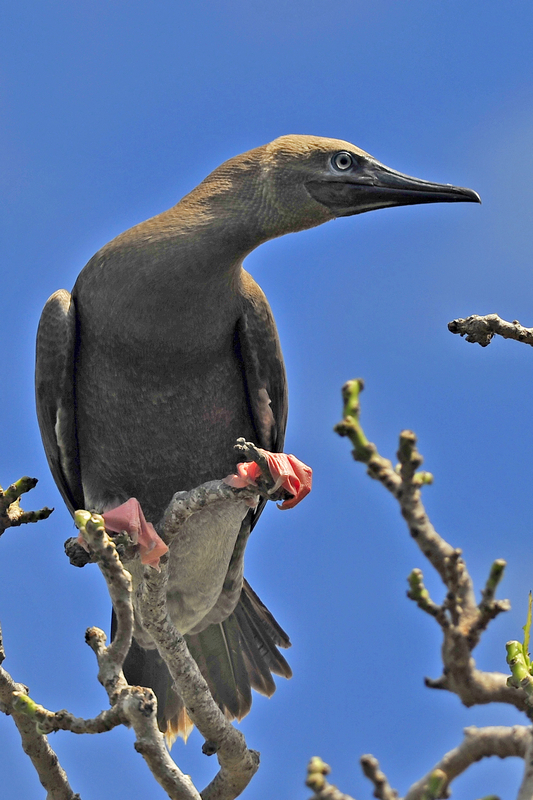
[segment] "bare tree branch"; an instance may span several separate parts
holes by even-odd
[[[47,793],[47,800],[80,800],[80,796],[73,791],[69,784],[66,774],[60,764],[56,754],[49,745],[47,737],[42,733],[38,732],[34,722],[22,711],[13,706],[13,702],[16,697],[27,695],[28,689],[21,684],[16,683],[4,668],[0,666],[0,708],[6,714],[12,716],[21,737],[23,750],[29,756],[41,782]],[[5,654],[2,646],[0,652],[0,663],[4,661]]]
[[[516,800],[530,800],[533,795],[533,728],[526,726],[497,726],[478,728],[472,726],[464,730],[465,737],[457,747],[445,754],[441,760],[422,778],[412,785],[404,797],[399,799],[397,791],[392,788],[374,756],[365,754],[360,760],[364,774],[374,785],[374,797],[380,800],[435,800],[448,797],[450,784],[473,764],[485,757],[497,756],[501,758],[518,757],[524,759],[526,766],[524,778]],[[353,800],[349,797],[327,782],[325,776],[332,770],[320,758],[314,757],[309,761],[306,785],[313,789],[315,795],[309,800]]]
[[[361,426],[359,397],[363,387],[363,381],[353,380],[343,386],[344,418],[334,429],[341,435],[349,437],[354,447],[353,459],[366,463],[369,475],[382,483],[397,500],[410,532],[423,553],[438,572],[447,590],[444,602],[440,605],[432,600],[424,584],[422,570],[414,569],[409,577],[408,597],[438,622],[443,633],[442,657],[444,666],[443,674],[435,681],[426,679],[426,686],[450,690],[457,694],[465,705],[494,702],[508,702],[533,719],[533,684],[526,644],[507,642],[507,659],[511,669],[511,676],[477,670],[471,653],[490,621],[511,607],[508,601],[495,599],[495,592],[504,574],[505,562],[499,558],[493,563],[478,605],[475,600],[474,587],[459,549],[451,546],[436,532],[427,515],[421,500],[421,487],[432,482],[431,474],[417,471],[424,461],[416,448],[416,436],[410,431],[402,431],[397,456],[400,463],[394,468],[390,461],[380,456],[375,445],[368,441]],[[465,728],[465,738],[459,746],[445,755],[423,778],[411,786],[403,800],[433,800],[449,796],[449,786],[455,777],[481,758],[496,755],[501,757],[518,756],[525,760],[525,772],[518,800],[530,800],[533,795],[533,735],[531,727],[515,727]],[[381,800],[393,800],[397,797],[373,756],[364,756],[361,760],[364,772],[374,785],[374,795]]]
[[[385,775],[380,769],[378,760],[373,756],[369,754],[361,756],[360,762],[364,775],[374,784],[374,796],[379,800],[397,800],[398,794],[396,790],[392,789]]]
[[[24,512],[20,506],[20,499],[21,495],[28,492],[35,487],[37,483],[37,479],[26,476],[12,484],[4,491],[0,485],[0,537],[8,527],[17,527],[23,524],[34,523],[49,517],[54,509],[50,509],[46,507],[36,511]]]
[[[533,328],[525,328],[516,320],[509,322],[502,319],[496,314],[490,314],[484,316],[472,315],[466,318],[459,318],[448,323],[448,328],[452,333],[465,336],[467,342],[476,343],[483,347],[489,345],[493,337],[497,335],[507,339],[513,339],[533,346]]]
[[[259,754],[247,748],[243,735],[225,717],[212,698],[209,689],[183,639],[171,622],[166,609],[166,589],[168,573],[168,555],[161,557],[159,571],[149,567],[139,568],[137,552],[128,537],[120,534],[112,538],[106,533],[103,517],[86,511],[78,511],[74,518],[89,552],[75,539],[67,540],[66,549],[72,562],[81,567],[90,561],[98,563],[106,581],[117,620],[117,628],[113,642],[107,647],[105,634],[99,628],[88,628],[85,639],[96,655],[99,667],[98,678],[108,693],[111,707],[91,719],[80,719],[67,710],[51,712],[26,695],[23,687],[13,684],[8,705],[28,728],[44,739],[44,733],[62,729],[80,734],[104,732],[120,724],[134,727],[137,737],[135,748],[145,759],[154,776],[173,800],[232,800],[242,792],[258,769]],[[128,686],[121,667],[131,644],[134,618],[131,574],[123,567],[118,550],[141,576],[141,585],[136,590],[135,606],[168,666],[178,691],[183,698],[190,716],[206,740],[206,752],[216,753],[221,768],[213,780],[200,795],[188,776],[183,775],[170,757],[157,724],[157,702],[152,690]],[[235,489],[222,480],[210,482],[188,492],[179,492],[174,496],[158,528],[167,542],[171,542],[186,519],[207,505],[222,501],[255,503],[259,495],[272,500],[285,499],[284,490],[276,490],[267,465],[255,445],[240,439],[236,447],[243,460],[256,461],[263,472],[256,486]],[[27,521],[18,507],[18,495],[36,485],[33,479],[23,479],[0,495],[6,526]]]
[[[105,530],[103,517],[82,511],[76,513],[75,520],[89,546],[92,556],[97,562],[105,578],[117,618],[117,628],[115,640],[109,647],[105,647],[106,636],[97,627],[87,630],[86,640],[96,654],[99,667],[99,679],[106,690],[113,706],[118,704],[118,713],[134,728],[137,738],[135,748],[145,759],[154,776],[172,800],[199,800],[200,796],[189,777],[180,771],[170,756],[166,748],[163,735],[157,726],[157,703],[154,693],[149,689],[128,686],[122,671],[122,664],[131,642],[133,626],[133,608],[131,596],[132,584],[130,574],[124,568],[118,556],[115,545]]]
[[[307,774],[306,785],[313,790],[314,794],[309,800],[352,800],[354,799],[341,792],[333,785],[328,783],[325,776],[331,772],[331,767],[320,758],[315,756],[311,758],[307,768]]]
[[[66,710],[51,712],[33,701],[27,694],[18,691],[13,693],[14,700],[13,705],[14,709],[24,713],[35,721],[37,730],[41,733],[47,734],[61,730],[66,730],[78,734],[88,734],[103,733],[127,722],[117,706],[104,710],[96,717],[92,719],[78,718]]]
[[[136,735],[135,748],[144,758],[155,778],[166,791],[171,800],[200,800],[200,795],[189,778],[180,771],[170,756],[164,742],[164,737],[157,725],[157,701],[152,690],[128,686],[122,671],[122,664],[131,642],[133,626],[133,609],[131,599],[131,576],[124,568],[117,554],[115,544],[106,533],[102,516],[78,511],[76,520],[90,549],[92,558],[97,562],[105,578],[117,617],[117,630],[114,642],[106,648],[106,636],[99,628],[89,628],[86,634],[86,641],[96,654],[99,668],[98,678],[106,690],[112,707],[90,720],[80,719],[66,711],[51,713],[24,695],[24,688],[17,685],[12,693],[15,698],[14,713],[19,714],[34,731],[42,736],[41,731],[65,729],[78,733],[92,733],[110,729],[120,723],[134,728]],[[58,795],[56,800],[63,800],[63,796]]]
[[[192,515],[207,506],[222,501],[230,502],[255,501],[259,495],[268,500],[284,500],[286,496],[285,490],[273,491],[274,481],[270,473],[267,462],[260,448],[242,438],[238,438],[234,449],[244,461],[255,461],[261,470],[261,476],[256,485],[239,488],[234,488],[227,484],[224,479],[207,482],[189,491],[180,491],[174,495],[165,512],[162,521],[155,527],[168,545],[178,533],[181,525]]]
[[[259,754],[247,748],[243,735],[225,717],[213,700],[207,685],[188,649],[184,639],[175,628],[168,615],[166,604],[166,591],[168,575],[168,554],[160,558],[160,571],[147,567],[142,568],[140,585],[136,589],[133,604],[143,621],[143,625],[152,637],[176,684],[177,690],[184,700],[189,715],[205,738],[210,753],[216,753],[220,766],[220,771],[202,793],[203,800],[232,800],[242,792],[258,769]],[[99,679],[107,690],[112,703],[119,703],[123,711],[125,701],[120,700],[121,694],[127,697],[125,680],[120,669],[131,642],[133,614],[130,583],[120,585],[122,570],[115,545],[120,537],[108,538],[102,517],[83,511],[76,514],[76,522],[89,546],[88,555],[74,538],[66,542],[66,549],[71,561],[80,566],[95,560],[104,574],[117,615],[118,625],[114,642],[106,649],[104,634],[97,629],[88,629],[87,640],[97,656],[100,669]],[[193,514],[213,503],[257,501],[258,495],[273,500],[284,499],[284,490],[273,491],[273,480],[261,452],[251,443],[239,438],[236,449],[245,461],[256,461],[263,472],[258,485],[235,489],[222,480],[211,481],[189,491],[175,493],[157,529],[166,543],[170,543],[179,532],[181,525]],[[93,720],[75,720],[76,729],[106,724],[117,715],[101,715]],[[135,559],[134,570],[139,573],[137,553],[126,544],[125,559]],[[74,724],[74,718],[61,711],[60,725]],[[47,725],[57,724],[57,715],[46,712]],[[149,752],[144,744],[141,752]],[[111,657],[116,647],[117,657]]]
[[[510,607],[508,601],[494,601],[494,593],[503,573],[504,563],[501,559],[493,563],[479,606],[476,602],[473,585],[460,551],[453,547],[438,534],[429,519],[421,500],[421,488],[434,480],[429,473],[417,471],[424,461],[416,448],[416,436],[410,431],[403,431],[400,435],[398,454],[399,464],[395,469],[390,461],[380,456],[375,445],[368,441],[360,424],[360,412],[359,397],[364,385],[359,379],[347,383],[343,388],[344,418],[334,429],[342,436],[348,436],[354,446],[353,459],[366,463],[368,474],[383,484],[397,500],[410,532],[422,552],[438,572],[447,590],[445,601],[440,607],[431,600],[423,584],[423,574],[419,569],[411,574],[409,596],[438,621],[443,632],[442,654],[444,667],[443,675],[437,681],[426,679],[428,687],[446,689],[457,694],[466,706],[496,702],[510,703],[533,719],[532,708],[524,691],[507,685],[507,676],[502,673],[478,671],[471,654],[489,620]]]
[[[41,782],[47,793],[47,800],[80,800],[80,796],[73,791],[69,784],[66,774],[60,764],[57,755],[50,746],[46,736],[37,730],[35,725],[24,712],[14,708],[14,702],[17,696],[27,696],[28,688],[15,682],[8,672],[0,666],[0,711],[12,716],[21,737],[23,750],[30,758]],[[46,518],[52,513],[53,509],[44,508],[34,512],[24,512],[20,507],[20,496],[35,487],[38,479],[23,477],[4,490],[0,486],[0,536],[9,527],[15,527],[30,522],[35,522]],[[3,641],[2,632],[0,627],[0,665],[4,662],[6,656]]]
[[[525,758],[527,752],[531,742],[531,728],[524,726],[506,727],[502,725],[482,728],[470,727],[464,730],[465,737],[459,746],[450,751],[421,779],[411,786],[403,800],[426,800],[427,796],[428,785],[436,773],[440,782],[438,793],[432,796],[442,798],[448,797],[448,787],[452,781],[474,763],[485,757],[496,756],[503,758],[515,756]]]
[[[160,572],[148,566],[143,568],[143,582],[136,593],[136,603],[146,629],[154,640],[170,671],[191,718],[218,757],[220,771],[202,793],[203,800],[232,800],[242,792],[258,769],[260,755],[247,748],[243,735],[228,721],[212,698],[207,685],[188,649],[184,639],[178,632],[169,618],[166,605],[166,587],[168,575],[168,554],[160,559]],[[75,519],[89,545],[91,553],[104,573],[117,615],[118,624],[116,641],[125,629],[119,661],[121,665],[130,643],[132,626],[131,584],[121,578],[122,586],[117,578],[122,572],[129,577],[120,564],[114,544],[105,531],[103,517],[79,511]],[[210,503],[224,499],[232,501],[257,494],[257,489],[234,490],[222,481],[215,481],[186,493],[178,493],[171,502],[162,527],[168,542],[176,534],[180,524],[192,513]],[[113,703],[118,691],[124,690],[125,679],[114,668],[109,675],[105,669],[111,661],[109,653],[113,645],[105,649],[100,633],[97,629],[88,638],[97,656],[100,668],[99,678],[107,690]],[[121,607],[128,610],[123,619],[118,613]],[[141,752],[144,756],[148,749],[143,745]]]
[[[533,728],[528,728],[528,738],[524,755],[525,767],[525,773],[517,796],[517,800],[530,800],[533,796]]]
[[[232,800],[242,792],[258,769],[260,754],[247,748],[243,734],[229,722],[213,699],[206,682],[188,649],[185,641],[172,623],[168,614],[166,602],[166,587],[168,575],[168,557],[164,556],[160,563],[161,569],[159,573],[149,567],[144,568],[143,592],[138,592],[139,609],[144,626],[156,643],[158,650],[168,667],[177,689],[184,701],[188,714],[206,741],[210,743],[210,752],[216,752],[221,770],[201,794],[204,800]],[[178,503],[187,505],[181,492]],[[214,498],[216,494],[210,494],[208,498]],[[168,527],[165,532],[169,535]]]

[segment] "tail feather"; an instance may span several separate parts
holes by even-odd
[[[243,634],[242,639],[242,649],[244,661],[246,665],[251,685],[255,690],[264,695],[270,697],[274,692],[276,687],[268,664],[262,655],[259,649],[254,646],[255,637],[244,614],[239,621],[241,630]]]
[[[242,648],[240,631],[233,613],[228,619],[219,624],[212,624],[200,633],[186,636],[188,646],[208,684],[214,699],[230,718],[240,719],[248,713],[252,702],[249,677],[242,656]]]
[[[247,581],[243,578],[243,586],[240,598],[240,603],[257,621],[265,633],[268,633],[269,637],[276,646],[281,647],[285,649],[290,647],[291,643],[288,635],[280,626],[271,613],[263,603]]]
[[[194,727],[194,724],[188,715],[187,711],[182,702],[181,710],[170,719],[166,721],[166,727],[163,732],[168,749],[170,750],[177,738],[181,737],[185,744]]]
[[[288,678],[292,677],[292,671],[286,660],[278,650],[275,642],[266,634],[263,622],[264,617],[259,615],[257,606],[241,600],[245,594],[243,590],[240,602],[233,613],[238,618],[240,630],[247,632],[246,638],[256,659],[259,654],[271,672],[282,677]],[[285,647],[290,646],[290,642],[285,633]],[[261,605],[273,620],[269,611],[261,604]]]

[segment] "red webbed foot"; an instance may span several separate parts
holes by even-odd
[[[293,497],[283,501],[278,507],[283,510],[292,508],[296,505],[311,491],[312,481],[312,469],[298,459],[293,455],[281,453],[274,453],[258,448],[262,456],[266,459],[270,473],[275,484],[269,491],[270,495],[282,488]],[[257,485],[257,480],[261,475],[261,471],[256,462],[237,463],[237,474],[227,476],[223,481],[236,489],[251,485]]]
[[[118,533],[125,531],[129,534],[134,544],[139,546],[141,562],[159,570],[159,558],[168,551],[168,547],[158,535],[152,523],[147,522],[139,502],[134,498],[130,498],[127,502],[102,514],[106,529],[112,532]],[[79,543],[87,550],[87,546],[80,532],[78,539]]]
[[[131,537],[134,544],[138,544],[141,562],[158,569],[160,557],[168,551],[168,547],[158,535],[152,523],[147,522],[139,502],[134,498],[130,498],[127,502],[103,514],[106,527],[109,531],[117,532],[126,531]]]

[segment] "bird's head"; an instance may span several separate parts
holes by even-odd
[[[312,136],[290,135],[278,138],[269,144],[245,155],[258,154],[261,165],[260,189],[263,196],[263,219],[276,231],[275,235],[312,227],[333,218],[353,215],[376,209],[396,206],[440,202],[480,202],[479,196],[472,190],[445,184],[433,183],[408,176],[387,167],[364,151],[346,141]]]
[[[233,253],[238,242],[244,254],[271,238],[313,227],[335,218],[393,206],[441,202],[480,202],[479,196],[472,190],[445,184],[433,183],[408,176],[387,167],[364,151],[346,141],[312,136],[287,135],[230,159],[216,169],[175,207],[189,226],[215,225],[218,231],[217,248],[223,247],[225,240]]]

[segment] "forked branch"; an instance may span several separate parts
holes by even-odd
[[[474,586],[459,548],[455,548],[439,535],[429,520],[421,499],[421,489],[432,482],[432,475],[420,470],[423,460],[416,446],[416,436],[410,431],[403,431],[400,435],[397,466],[379,454],[376,446],[367,439],[360,422],[360,394],[364,387],[362,380],[352,380],[343,387],[343,419],[335,428],[336,432],[349,438],[354,447],[353,458],[366,464],[369,475],[380,482],[397,500],[411,535],[424,555],[440,575],[446,591],[444,601],[439,604],[432,599],[424,584],[422,569],[414,569],[409,576],[408,597],[438,622],[443,634],[442,656],[444,669],[442,675],[436,680],[425,679],[428,687],[448,690],[458,695],[466,706],[496,702],[507,702],[523,712],[533,721],[533,679],[525,647],[516,642],[508,643],[513,652],[507,657],[513,674],[510,678],[502,673],[477,670],[472,654],[482,633],[496,616],[510,608],[509,601],[496,599],[495,594],[504,572],[505,562],[499,558],[493,563],[479,602],[475,599]],[[471,764],[485,756],[496,755],[501,757],[518,756],[525,760],[526,768],[518,800],[533,797],[533,773],[528,766],[533,749],[531,728],[523,726],[478,729],[468,728],[462,743],[447,754],[428,774],[409,789],[403,800],[432,800],[449,796],[450,782]],[[361,761],[365,773],[374,785],[374,796],[383,800],[394,800],[398,795],[389,785],[374,756],[364,756]]]

